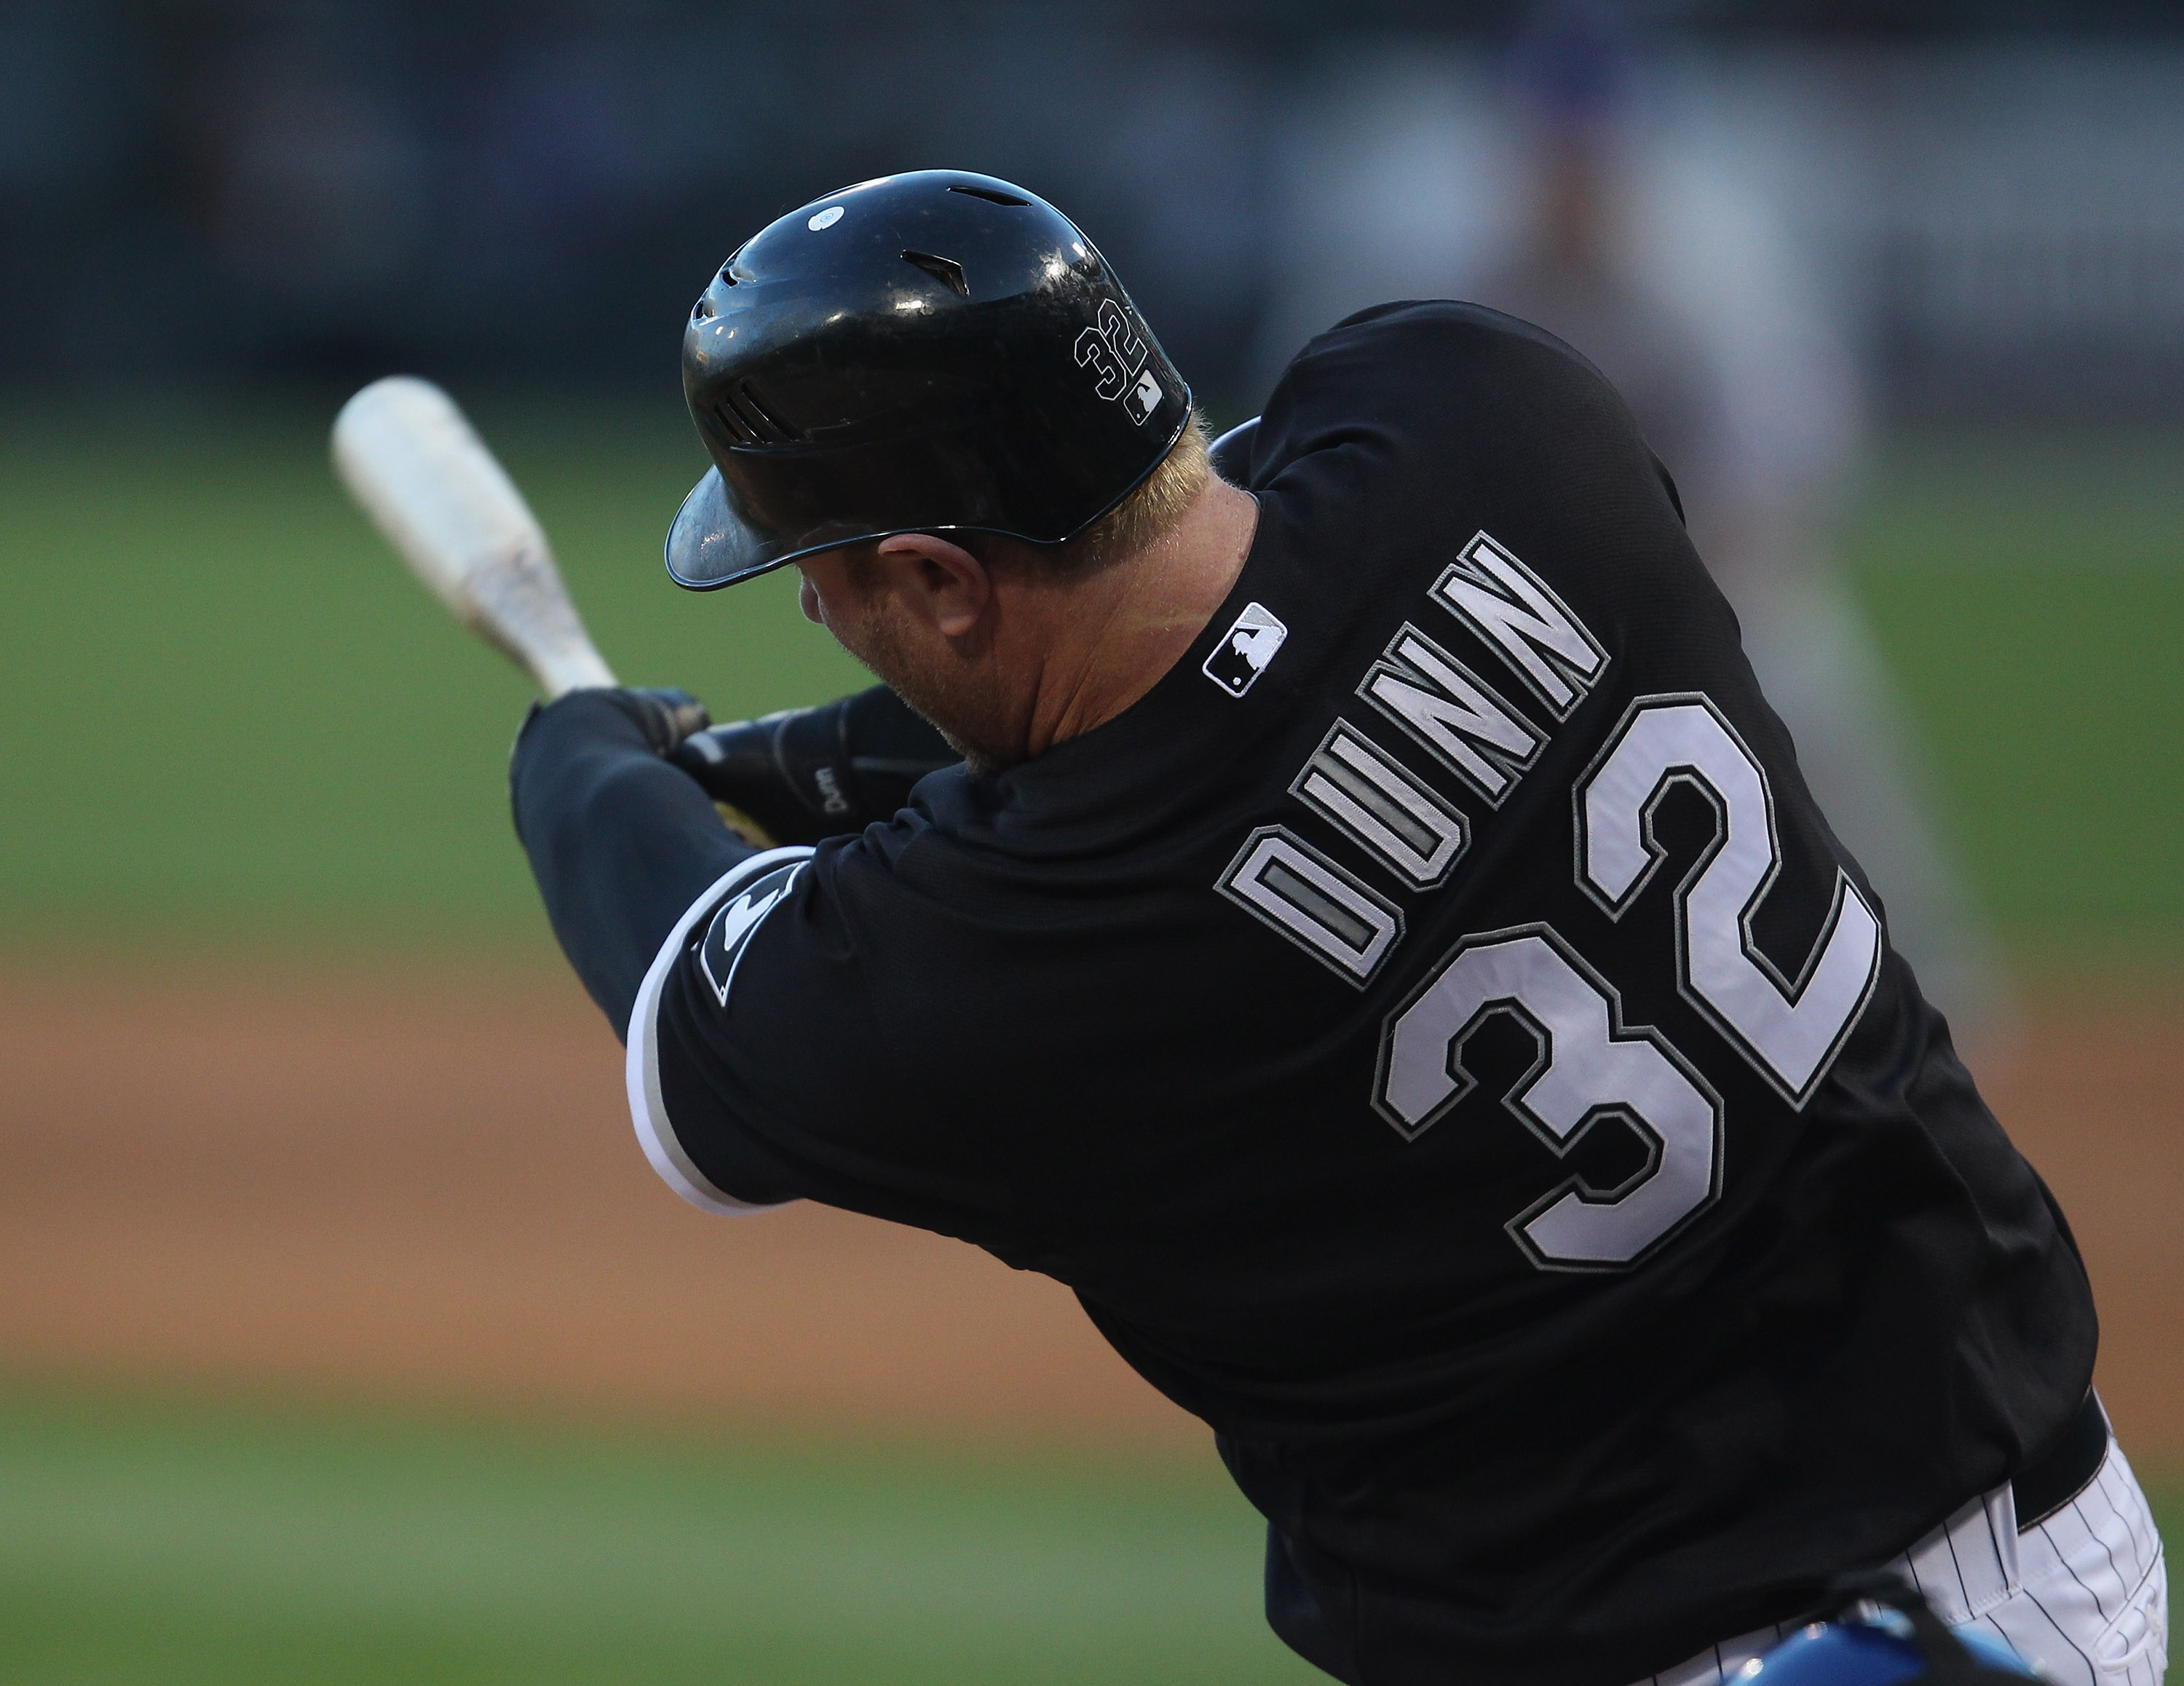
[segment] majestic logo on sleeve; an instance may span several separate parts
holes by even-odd
[[[1206,676],[1232,698],[1242,698],[1271,662],[1288,636],[1286,626],[1262,604],[1253,602],[1246,605],[1201,667]]]
[[[699,950],[699,965],[720,1005],[725,1005],[734,974],[749,940],[766,915],[785,897],[805,862],[790,861],[764,873],[743,888],[716,912],[706,929]]]

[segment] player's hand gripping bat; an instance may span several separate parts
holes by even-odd
[[[591,641],[562,583],[543,531],[522,496],[448,396],[436,385],[413,376],[389,376],[362,388],[344,404],[332,427],[332,459],[345,486],[417,576],[464,625],[525,668],[549,700],[578,689],[619,683]],[[760,848],[768,842],[763,829],[727,804],[719,804],[728,824]]]
[[[418,577],[463,624],[524,667],[550,701],[574,689],[617,685],[566,594],[542,530],[520,492],[448,395],[434,384],[413,376],[389,376],[362,388],[341,409],[332,430],[332,455],[343,482]]]

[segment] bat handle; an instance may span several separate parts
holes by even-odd
[[[537,652],[526,666],[549,702],[578,689],[618,687],[619,682],[594,648],[586,646],[566,651]]]

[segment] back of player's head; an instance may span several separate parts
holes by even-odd
[[[816,553],[903,531],[994,533],[1037,546],[1059,546],[1085,533],[1153,474],[1192,423],[1191,396],[1101,255],[1067,217],[1026,191],[985,175],[929,170],[876,179],[823,197],[775,221],[735,250],[694,307],[682,348],[685,397],[715,466],[686,501],[667,542],[667,567],[678,583],[700,591],[733,583]]]

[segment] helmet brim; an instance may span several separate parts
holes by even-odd
[[[722,476],[716,466],[710,470],[684,500],[672,524],[664,548],[666,569],[676,583],[692,591],[711,591],[763,575],[785,565],[797,553],[792,548],[766,539],[732,507]]]
[[[665,548],[666,567],[675,582],[687,589],[706,593],[763,576],[806,558],[905,532],[971,531],[1007,532],[1006,529],[971,524],[929,523],[900,526],[852,522],[838,524],[790,539],[767,537],[737,509],[718,467],[710,470],[685,498],[671,527]],[[1034,544],[1054,543],[1017,534],[1006,534]]]

